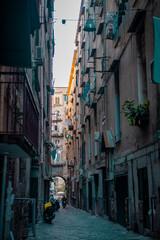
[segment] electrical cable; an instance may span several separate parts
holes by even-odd
[[[145,9],[141,9],[129,8],[131,9],[127,9],[116,11],[109,11],[106,13],[114,14],[127,12],[131,12],[136,11],[137,13],[145,11],[152,11],[147,9],[143,8]],[[72,21],[70,22],[74,21],[77,21],[78,23],[79,19],[63,18],[55,18],[53,17],[53,22],[52,22],[49,24],[56,23],[54,21],[65,21],[63,20],[68,21]],[[103,18],[93,18],[91,19],[95,21],[98,20],[104,20],[107,18],[105,17]],[[100,15],[98,14],[88,14],[91,15]],[[40,17],[40,18],[44,19],[44,17]]]

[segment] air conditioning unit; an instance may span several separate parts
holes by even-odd
[[[90,86],[90,92],[93,93],[96,91],[96,83],[91,83]]]
[[[101,142],[101,136],[100,132],[94,132],[94,141],[97,142]]]
[[[86,106],[90,106],[90,97],[86,97],[85,100],[85,104]]]
[[[41,46],[36,46],[36,47],[35,51],[36,49],[35,54],[35,60],[42,60],[43,58],[43,50]]]

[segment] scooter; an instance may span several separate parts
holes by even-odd
[[[44,210],[43,219],[46,223],[50,223],[51,224],[53,219],[55,218],[55,214],[54,211],[55,211],[51,203],[52,202],[49,202],[44,205]]]

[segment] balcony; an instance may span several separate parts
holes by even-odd
[[[64,137],[64,133],[62,132],[53,132],[52,135],[52,137],[57,138],[59,138]]]
[[[5,72],[0,72],[0,133],[0,154],[3,154],[4,152],[8,152],[10,157],[32,157],[37,155],[38,149],[38,140],[39,120],[38,122],[39,114],[32,94],[25,72],[23,71],[19,71],[15,71]]]
[[[52,121],[52,123],[56,123],[64,121],[61,119],[63,118],[58,117],[56,119],[55,117]]]

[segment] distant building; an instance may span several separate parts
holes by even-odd
[[[66,135],[68,131],[68,122],[66,118],[67,105],[68,99],[67,92],[67,88],[63,87],[55,87],[54,90],[54,94],[52,97],[52,126],[51,130],[52,142],[54,145],[56,149],[56,155],[54,161],[52,158],[53,170],[53,174],[54,172],[54,166],[59,164],[63,166],[63,174],[64,178],[66,174],[67,174],[65,170],[66,168],[66,147],[65,143],[66,139]]]

